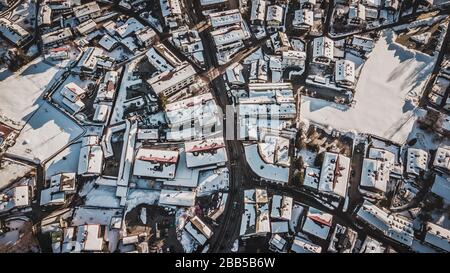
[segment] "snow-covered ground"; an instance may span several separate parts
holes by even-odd
[[[63,172],[72,172],[77,173],[78,167],[79,155],[81,147],[81,141],[80,143],[76,143],[69,146],[58,154],[48,162],[46,163],[45,168],[45,174],[47,180],[53,175]]]
[[[25,124],[27,120],[33,112],[37,110],[41,101],[40,97],[47,86],[60,75],[64,71],[47,64],[41,58],[37,58],[18,72],[11,74],[7,69],[0,73],[0,120],[17,129],[21,129]]]
[[[420,111],[416,107],[412,101],[417,101],[422,93],[422,89],[427,79],[430,75],[436,59],[422,53],[410,50],[395,43],[395,35],[392,30],[386,30],[376,45],[371,56],[365,64],[356,88],[355,105],[350,107],[314,98],[302,97],[301,106],[301,117],[314,123],[344,131],[356,131],[362,133],[368,133],[376,135],[401,143],[405,142]]]
[[[32,116],[21,132],[16,140],[16,144],[8,150],[8,152],[36,162],[44,161],[68,144],[83,133],[83,130],[72,120],[47,102],[43,102],[41,106]]]

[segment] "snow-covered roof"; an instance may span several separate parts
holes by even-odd
[[[57,43],[60,41],[62,41],[71,38],[73,34],[72,33],[71,28],[67,27],[68,28],[64,28],[57,30],[44,34],[41,36],[42,42],[44,46],[47,45]]]
[[[433,163],[433,167],[442,169],[443,171],[450,172],[450,147],[446,146],[441,146],[437,148],[436,154]]]
[[[227,0],[200,0],[200,4],[201,6],[205,6],[219,4],[227,3],[229,1]]]
[[[420,171],[427,171],[428,153],[425,151],[420,149],[414,148],[408,148],[407,153],[407,160],[406,173],[418,176],[420,173]]]
[[[269,215],[273,218],[284,220],[288,220],[287,221],[291,220],[292,215],[292,211],[293,199],[292,197],[276,195],[273,195],[272,200],[271,215]]]
[[[251,7],[251,13],[250,20],[253,21],[260,20],[258,21],[263,21],[265,20],[266,10],[266,0],[252,0]]]
[[[287,168],[271,164],[267,164],[267,163],[263,161],[258,151],[258,146],[259,145],[255,144],[245,146],[245,153],[246,159],[251,169],[258,175],[265,180],[278,183],[287,183],[289,179],[289,168]]]
[[[361,178],[361,184],[360,182],[361,187],[377,190],[377,191],[386,192],[387,184],[389,177],[390,171],[386,163],[379,160],[365,158],[363,161],[362,171]]]
[[[298,9],[300,10],[295,10],[293,22],[292,23],[294,27],[299,27],[303,25],[309,26],[313,26],[314,22],[314,13],[312,10],[306,9]]]
[[[335,64],[335,81],[338,83],[347,83],[353,85],[355,82],[355,64],[353,61],[347,60],[337,60]]]
[[[80,151],[80,155],[78,167],[78,175],[100,175],[102,171],[103,167],[103,153],[102,149],[100,145],[89,145],[87,146],[83,146]]]
[[[431,192],[443,198],[443,199],[446,203],[450,203],[450,178],[446,175],[442,175],[436,174],[433,185],[432,184]]]
[[[17,186],[11,189],[5,193],[0,193],[0,212],[3,212],[8,211],[15,208],[25,207],[30,205],[29,189],[29,185],[23,185],[21,186]]]
[[[369,201],[365,200],[361,207],[357,210],[357,218],[365,222],[374,228],[384,233],[384,235],[402,244],[409,246],[411,245],[414,237],[413,225],[411,221],[403,217],[390,213],[388,213],[384,210],[378,207]]]
[[[208,138],[203,140],[197,141],[185,142],[186,157],[187,167],[191,168],[210,165],[220,165],[224,164],[227,160],[227,156],[223,137],[219,137],[215,138]]]
[[[284,15],[283,9],[281,6],[277,5],[271,5],[267,7],[266,20],[269,23],[277,24],[281,24],[283,20],[283,13]]]
[[[324,58],[329,60],[333,59],[334,55],[334,41],[327,37],[323,36],[324,37],[319,37],[314,39],[313,42],[313,59],[320,58]]]
[[[102,37],[98,43],[99,45],[109,51],[113,49],[114,46],[118,43],[116,39],[107,34],[106,34],[102,36]]]
[[[92,19],[90,19],[78,25],[76,28],[79,33],[83,35],[88,33],[91,32],[96,29],[97,25]]]
[[[274,164],[286,167],[290,167],[289,144],[289,138],[280,137],[272,135],[264,135],[264,142],[258,142],[258,151],[261,157],[266,163],[270,164]]]
[[[278,234],[274,234],[271,238],[269,242],[269,246],[270,245],[274,247],[279,251],[283,251],[287,244],[287,241],[282,237]]]
[[[331,229],[333,216],[331,214],[323,212],[315,208],[310,207],[308,211],[307,216],[303,225],[302,230],[304,232],[315,236],[324,240],[326,240]]]
[[[297,236],[295,236],[294,240],[291,247],[291,251],[297,253],[320,253],[322,249],[321,247],[301,237]]]
[[[430,222],[429,221],[426,225],[426,233],[424,241],[429,244],[442,250],[448,252],[450,252],[450,230],[443,227]]]
[[[86,16],[100,12],[100,8],[97,2],[96,1],[92,1],[83,5],[77,6],[73,8],[74,15],[78,18]]]
[[[239,24],[243,21],[240,11],[237,9],[231,9],[233,10],[219,11],[221,12],[210,13],[209,16],[211,23],[212,28],[217,28],[226,26],[231,25]]]
[[[116,29],[117,34],[122,38],[128,37],[129,35],[134,34],[138,31],[143,29],[146,27],[143,25],[138,21],[134,18],[131,17],[122,25]]]
[[[4,37],[13,43],[17,45],[21,45],[30,35],[28,31],[27,31],[19,25],[5,18],[0,18],[0,32],[3,36]]]
[[[313,189],[318,190],[319,185],[320,173],[320,169],[312,167],[308,167],[305,169],[305,173],[304,177],[303,186],[309,187]]]
[[[323,163],[322,165],[319,183],[319,191],[328,193],[336,195],[340,197],[345,198],[347,193],[348,181],[349,174],[350,168],[350,158],[343,155],[329,152],[325,152]]]
[[[75,83],[74,82],[70,82],[63,87],[60,92],[63,96],[72,102],[75,102],[81,98],[86,92],[87,91],[80,87]]]
[[[104,122],[106,121],[111,110],[111,105],[103,104],[96,104],[94,105],[95,111],[93,121],[98,122]]]
[[[210,33],[213,38],[214,42],[217,47],[219,47],[234,43],[235,42],[241,41],[247,38],[248,38],[248,34],[241,28],[237,28],[233,26],[231,27],[221,28],[213,31]]]
[[[93,225],[92,224],[88,225],[78,226],[77,239],[77,244],[81,245],[81,251],[94,251],[98,252],[102,251],[103,245],[104,242],[103,237],[100,236],[100,225]]]
[[[284,233],[288,233],[289,231],[289,222],[287,221],[281,221],[273,222],[272,220],[271,225],[271,231],[273,234]]]
[[[267,190],[261,188],[257,188],[255,189],[250,189],[244,190],[244,203],[258,203],[256,204],[267,203],[268,201],[268,199]]]
[[[162,205],[184,206],[188,207],[196,205],[195,204],[196,193],[193,191],[187,191],[179,190],[181,191],[162,189],[160,195],[159,200],[159,204]]]
[[[171,71],[167,70],[160,74],[148,80],[148,82],[156,94],[165,93],[169,93],[164,95],[169,95],[176,91],[177,91],[189,85],[196,74],[196,72],[193,66],[186,62],[172,70]]]
[[[166,150],[145,148],[140,148],[137,153],[134,165],[133,175],[145,177],[164,178],[174,178],[176,169],[178,163],[179,151]]]

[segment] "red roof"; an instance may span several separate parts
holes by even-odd
[[[161,163],[170,163],[175,164],[177,161],[178,157],[173,156],[168,158],[162,157],[157,157],[151,156],[149,157],[145,156],[141,156],[137,159],[144,161],[156,162]]]
[[[186,152],[199,152],[213,150],[214,150],[225,147],[224,146],[224,144],[222,144],[212,143],[211,145],[207,145],[201,146],[193,145],[195,146],[191,149]]]

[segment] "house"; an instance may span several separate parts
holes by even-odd
[[[266,7],[267,3],[266,0],[252,0],[251,7],[250,20],[251,24],[261,25],[265,22],[266,14]]]
[[[440,171],[448,173],[450,173],[450,147],[446,146],[441,146],[437,148],[436,154],[433,163],[433,167]]]
[[[83,140],[79,159],[78,170],[77,174],[84,176],[97,176],[101,174],[103,169],[103,152],[101,146],[99,145],[99,141],[98,137],[84,137]]]
[[[115,96],[116,91],[116,87],[118,80],[119,75],[117,71],[107,71],[104,76],[103,80],[99,85],[99,87],[97,93],[96,101],[105,101],[109,102],[113,100]]]
[[[135,35],[139,45],[144,47],[148,47],[150,46],[158,40],[158,37],[155,31],[151,28],[144,28],[135,32]]]
[[[299,236],[295,236],[291,248],[291,252],[298,253],[319,253],[323,250],[322,249],[321,247]]]
[[[278,234],[274,234],[269,241],[269,250],[276,252],[283,253],[287,252],[286,251],[287,245],[287,241],[282,237]]]
[[[421,175],[421,172],[423,172],[427,170],[428,157],[428,153],[425,151],[420,149],[414,148],[408,148],[407,153],[407,159],[406,171],[409,175],[413,176],[417,176]]]
[[[358,235],[355,231],[350,228],[338,224],[337,223],[334,231],[331,237],[330,244],[328,248],[328,252],[337,253],[352,253],[355,246]]]
[[[67,27],[67,28],[58,29],[42,35],[41,37],[43,46],[46,47],[52,47],[56,45],[60,45],[67,41],[73,37],[73,32],[72,34],[71,28]]]
[[[389,178],[390,171],[388,166],[385,162],[376,159],[364,158],[363,161],[362,171],[360,185],[360,189],[367,190],[377,192],[384,194],[386,191]]]
[[[442,198],[442,199],[445,203],[450,204],[450,177],[446,175],[444,175],[436,174],[433,185],[432,186],[430,192],[436,196]]]
[[[223,137],[219,137],[215,138],[208,138],[204,140],[188,142],[185,142],[186,157],[187,167],[192,168],[213,165],[219,166],[224,165],[227,161],[227,154],[225,149],[225,145]]]
[[[254,236],[264,236],[270,232],[270,223],[269,210],[267,190],[258,188],[254,189],[244,190],[244,212],[241,220],[240,235],[243,239],[248,238]]]
[[[369,201],[365,200],[357,212],[356,217],[367,224],[372,228],[381,232],[386,236],[395,241],[406,246],[411,246],[414,238],[413,223],[409,220],[399,215],[387,212],[383,209],[378,207]]]
[[[314,13],[312,10],[306,9],[298,9],[300,10],[295,10],[294,14],[294,18],[292,23],[295,30],[296,29],[305,30],[309,30],[314,24]]]
[[[329,194],[334,195],[341,198],[345,198],[347,194],[348,182],[349,175],[350,169],[350,158],[340,154],[329,152],[325,152],[324,158],[320,174],[319,184],[318,191]]]
[[[292,197],[276,195],[273,195],[272,200],[271,215],[270,213],[271,218],[277,219],[279,220],[290,221],[292,217],[292,213],[293,199]]]
[[[80,24],[76,27],[77,32],[82,35],[85,35],[97,29],[97,24],[91,19],[88,20]]]
[[[195,217],[190,218],[188,223],[184,227],[187,232],[201,245],[204,245],[211,237],[213,233],[210,227],[201,220],[198,216],[193,216]]]
[[[275,29],[283,25],[284,10],[281,6],[277,5],[271,5],[267,7],[266,19],[266,23],[268,27]]]
[[[102,12],[96,0],[79,6],[74,7],[73,10],[75,18],[80,22],[83,22],[89,19],[94,19],[100,16]]]
[[[176,29],[182,23],[183,19],[183,13],[181,4],[179,0],[160,0],[160,4],[162,15],[165,21],[165,25],[171,29]]]
[[[328,64],[333,60],[334,56],[334,41],[329,38],[324,36],[325,37],[319,37],[314,39],[313,42],[313,48],[312,46],[313,53],[313,57],[312,61],[316,63],[323,64]]]
[[[105,243],[104,239],[102,235],[102,231],[105,227],[98,224],[88,224],[72,227],[64,228],[64,232],[62,246],[62,252],[65,253],[72,252],[70,253],[89,252],[102,252]]]
[[[356,79],[355,76],[355,64],[353,61],[347,60],[337,60],[335,64],[335,80],[336,84],[342,86],[351,88],[354,87]]]
[[[112,106],[108,104],[102,103],[98,104],[94,104],[95,112],[93,118],[93,120],[94,122],[105,123],[111,111]]]
[[[133,175],[141,177],[147,177],[160,178],[173,179],[175,176],[176,167],[178,162],[179,152],[175,151],[158,149],[143,148],[139,148],[137,152],[134,167]]]
[[[304,180],[303,182],[303,186],[310,188],[314,190],[318,190],[320,175],[320,169],[308,166],[305,170]]]
[[[0,35],[12,43],[19,47],[26,43],[31,37],[30,33],[23,28],[19,25],[5,18],[0,18]]]
[[[27,185],[19,185],[21,186],[16,186],[4,191],[0,193],[0,214],[1,214],[15,210],[22,209],[31,206],[30,193],[30,187]]]
[[[305,65],[306,57],[306,53],[302,51],[299,51],[289,50],[287,51],[283,51],[282,54],[282,65],[283,69],[287,68],[288,67],[295,67],[299,68],[304,69]]]
[[[159,201],[159,205],[175,206],[190,207],[195,205],[195,202],[196,194],[194,191],[172,190],[163,189],[160,193]]]
[[[349,6],[348,19],[348,24],[353,25],[358,25],[362,23],[366,20],[366,10],[364,5],[360,4],[356,5],[351,5]]]
[[[43,206],[61,205],[65,204],[68,195],[76,193],[76,173],[60,173],[55,175],[50,178],[50,182],[49,187],[41,191],[40,200],[40,205]]]
[[[432,247],[444,252],[450,252],[450,230],[436,224],[429,222],[425,224],[425,229],[426,233],[425,236],[424,243],[431,246]]]
[[[191,84],[195,81],[196,77],[196,72],[193,66],[186,62],[183,63],[183,64],[170,71],[166,71],[154,77],[149,79],[148,82],[154,91],[157,95],[161,94],[167,97],[170,97],[176,94],[177,92]]]
[[[62,101],[64,105],[68,107],[72,112],[72,114],[75,114],[79,112],[84,109],[85,105],[83,101],[82,101],[85,97],[87,91],[80,87],[76,84],[72,82],[67,84],[62,88],[60,92],[63,97]]]
[[[386,251],[386,247],[380,242],[369,236],[367,236],[364,241],[359,251],[359,253],[383,253]]]
[[[323,240],[327,239],[332,226],[333,215],[324,212],[315,208],[310,207],[307,213],[307,215],[302,227],[302,231],[306,233],[314,236]]]

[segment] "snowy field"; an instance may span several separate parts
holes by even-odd
[[[21,129],[25,124],[27,120],[33,112],[37,110],[41,101],[40,97],[48,84],[53,80],[58,77],[57,74],[62,74],[63,70],[58,69],[43,62],[41,58],[38,58],[13,75],[9,70],[4,70],[0,72],[0,120],[3,120],[7,124],[17,129]]]
[[[36,162],[44,161],[68,144],[83,133],[83,130],[72,120],[53,106],[46,102],[43,102],[40,108],[34,113],[25,126],[16,140],[16,144],[8,150],[8,153],[14,154]]]
[[[355,103],[354,107],[349,107],[318,99],[303,96],[301,103],[301,117],[314,123],[344,131],[356,131],[360,133],[367,133],[377,135],[399,143],[405,142],[420,112],[415,105],[422,93],[422,89],[433,68],[435,58],[416,51],[409,50],[393,42],[395,39],[393,31],[385,31],[377,43],[370,57],[364,66],[356,88]]]

